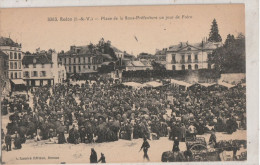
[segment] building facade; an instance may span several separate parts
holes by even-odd
[[[9,56],[5,53],[0,50],[0,73],[1,79],[8,79],[9,75],[8,76],[9,65],[8,67],[9,61]]]
[[[169,70],[189,70],[208,69],[212,69],[213,65],[208,62],[208,60],[211,54],[216,48],[221,46],[223,44],[219,43],[206,42],[198,43],[197,44],[181,43],[177,45],[170,46],[166,53],[166,69]]]
[[[22,79],[23,75],[22,74],[22,63],[23,55],[22,48],[21,44],[19,44],[15,42],[11,39],[10,38],[0,37],[0,50],[6,54],[7,54],[9,58],[8,71],[8,78],[11,79]]]
[[[9,56],[0,50],[0,96],[1,94],[4,98],[8,94],[10,90],[9,85],[10,84],[8,76],[9,76],[8,73],[9,65],[8,67],[9,61],[8,63],[9,59]]]
[[[97,72],[98,67],[100,67],[103,61],[103,58],[102,53],[101,53],[92,47],[91,48],[88,44],[87,46],[71,46],[70,50],[66,52],[62,52],[58,54],[58,63],[64,65],[67,73],[70,74],[76,74],[74,73],[81,74],[95,72]]]
[[[38,86],[53,85],[57,83],[61,83],[65,81],[66,79],[66,71],[64,66],[58,63],[58,56],[56,52],[52,50],[47,51],[49,52],[43,51],[41,51],[33,54],[25,55],[22,62],[23,66],[23,79],[26,83],[27,86]]]

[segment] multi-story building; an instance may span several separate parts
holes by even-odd
[[[57,53],[53,50],[49,50],[48,52],[44,51],[38,51],[37,53],[31,54],[26,54],[23,59],[22,61],[23,67],[23,79],[26,83],[27,86],[36,86],[53,85],[57,83],[61,83],[65,81],[66,79],[66,71],[64,66],[60,64],[58,64],[58,57]]]
[[[23,55],[22,48],[21,44],[19,44],[15,42],[11,39],[10,38],[0,37],[0,50],[9,56],[9,62],[8,75],[9,79],[22,79],[22,61]]]
[[[0,49],[0,95],[4,96],[8,94],[8,86],[9,82],[8,75],[8,63],[9,59],[8,55],[3,52]]]
[[[62,52],[58,54],[59,61],[58,62],[63,65],[64,65],[68,74],[72,74],[74,73],[81,74],[93,72],[97,72],[98,67],[100,67],[103,61],[103,58],[102,53],[97,50],[93,47],[89,45],[85,46],[71,46],[69,51],[65,52],[62,51]],[[109,59],[109,57],[111,56],[107,55]]]
[[[208,42],[207,41],[203,42],[194,44],[185,43],[181,42],[180,44],[171,46],[167,51],[166,54],[166,69],[169,70],[191,70],[206,69],[210,69],[214,66],[211,65],[208,60],[211,53],[218,47],[222,45],[222,43],[218,43]]]
[[[7,54],[0,50],[0,75],[1,79],[8,79],[8,73],[9,65],[8,67],[9,56]]]

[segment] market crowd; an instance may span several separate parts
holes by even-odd
[[[92,82],[88,81],[83,85],[60,84],[50,87],[37,87],[31,88],[29,92],[32,94],[33,106],[29,106],[28,99],[23,97],[5,98],[1,101],[2,107],[2,115],[10,114],[10,121],[7,126],[7,132],[2,132],[2,140],[5,140],[7,150],[11,150],[11,141],[14,139],[15,148],[19,149],[26,139],[33,139],[37,141],[46,140],[46,143],[71,143],[75,144],[82,143],[96,143],[116,141],[119,139],[124,139],[128,140],[140,138],[155,139],[162,137],[168,137],[173,141],[176,137],[181,141],[185,141],[187,137],[194,137],[198,134],[203,134],[212,130],[222,132],[232,133],[238,129],[246,129],[246,91],[245,87],[239,86],[229,89],[217,86],[209,88],[205,88],[195,85],[186,90],[180,87],[174,86],[170,84],[155,88],[145,88],[137,89],[116,84],[110,82],[105,80]]]

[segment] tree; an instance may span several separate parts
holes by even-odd
[[[220,36],[218,28],[218,25],[215,18],[212,23],[210,32],[208,41],[213,42],[221,42],[222,40],[221,36]]]
[[[212,58],[209,62],[214,64],[216,70],[222,73],[245,73],[246,66],[245,55],[245,38],[243,34],[239,34],[236,38],[232,35],[229,34],[226,39],[225,44],[221,47],[220,47],[213,51],[212,56],[211,54]]]

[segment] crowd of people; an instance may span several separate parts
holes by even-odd
[[[16,139],[15,146],[18,150],[21,146],[28,138],[38,141],[43,140],[61,144],[66,143],[96,143],[116,141],[119,139],[125,139],[129,140],[138,138],[157,139],[161,137],[169,137],[172,141],[176,138],[181,141],[185,141],[187,137],[194,137],[198,134],[203,134],[212,130],[222,132],[233,133],[239,128],[246,129],[246,92],[245,87],[240,86],[230,89],[224,89],[220,88],[208,89],[197,87],[186,90],[170,85],[171,84],[156,88],[146,88],[136,89],[115,84],[104,80],[92,82],[88,81],[84,84],[80,85],[73,85],[69,83],[63,84],[57,84],[51,87],[35,87],[30,89],[32,103],[31,107],[26,98],[18,97],[11,100],[6,98],[1,102],[3,115],[10,113],[9,117],[10,121],[7,126],[7,131],[4,136],[8,147],[11,136]]]

